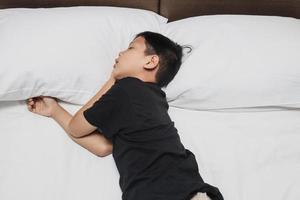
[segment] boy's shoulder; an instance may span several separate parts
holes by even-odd
[[[142,87],[141,86],[141,80],[138,79],[133,77],[125,77],[121,79],[117,79],[111,89],[112,91],[113,89],[114,93],[125,94],[126,92],[126,96],[130,96],[129,94],[133,92],[138,93],[144,88]]]
[[[141,98],[145,98],[147,97],[149,98],[155,96],[159,96],[165,98],[166,96],[165,92],[155,83],[149,82],[145,82],[135,77],[128,77],[130,76],[120,79],[116,80],[116,84],[126,93],[127,93],[129,97],[136,98],[139,96],[141,96]]]
[[[116,82],[115,82],[118,86],[119,87],[128,92],[129,91],[133,91],[131,90],[137,91],[142,90],[145,83],[141,80],[137,78],[133,77],[124,77],[124,78],[116,80]]]
[[[143,81],[135,77],[128,76],[120,79],[118,79],[116,81],[116,83],[128,84],[129,83],[142,83]]]
[[[121,83],[119,84],[130,86],[128,85],[133,86],[145,86],[149,87],[147,86],[158,88],[156,89],[161,89],[158,85],[157,83],[153,82],[145,82],[142,80],[138,78],[129,76],[127,77],[125,77],[121,79],[116,80],[116,83]]]

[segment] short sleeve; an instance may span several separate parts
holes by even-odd
[[[115,83],[106,93],[89,108],[83,112],[84,116],[89,123],[97,127],[97,128],[106,138],[111,139],[117,134],[124,129],[130,125],[130,112],[128,103],[129,103],[128,97],[124,90],[121,86]]]

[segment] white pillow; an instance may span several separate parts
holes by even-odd
[[[183,63],[178,73],[175,77],[164,90],[166,94],[170,106],[185,108],[203,110],[211,109],[268,106],[277,106],[295,104],[299,105],[300,101],[300,20],[288,17],[243,15],[208,15],[189,18],[169,23],[162,28],[162,33],[180,44],[187,44],[192,45],[194,49]]]
[[[76,104],[84,104],[97,92],[108,79],[119,52],[127,48],[130,42],[137,33],[144,31],[150,31],[159,32],[161,25],[167,23],[167,18],[161,16],[151,11],[131,8],[115,7],[104,6],[100,7],[86,6],[77,6],[73,7],[45,8],[29,9],[31,8],[18,8],[4,9],[0,10],[0,100],[23,100],[30,97],[42,95],[56,97],[64,101]]]

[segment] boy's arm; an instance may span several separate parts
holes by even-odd
[[[72,115],[69,113],[62,107],[58,104],[56,105],[58,105],[52,115],[52,117],[65,131],[72,140],[92,153],[98,156],[103,157],[108,155],[112,153],[113,146],[111,142],[104,137],[103,134],[99,133],[98,131],[94,131],[88,135],[81,137],[74,137],[71,133],[73,132],[69,129],[68,125],[72,119]]]
[[[71,119],[68,125],[68,126],[73,137],[81,137],[89,134],[97,129],[98,128],[94,126],[88,122],[85,118],[82,112],[89,108],[104,94],[110,89],[115,82],[115,79],[112,75],[110,78],[104,85],[97,94],[93,97],[78,111],[76,113]]]
[[[93,153],[99,156],[106,156],[112,152],[112,145],[110,141],[104,137],[102,133],[95,130],[98,128],[92,125],[87,121],[83,115],[83,111],[90,107],[104,94],[108,91],[115,82],[115,77],[111,76],[98,93],[90,100],[73,116],[61,106],[58,103],[55,99],[51,97],[43,96],[36,98],[32,98],[28,99],[27,106],[29,110],[34,113],[53,118],[65,131],[71,138],[73,140],[77,143]]]
[[[95,101],[96,101],[104,94],[108,91],[115,82],[115,78],[111,77],[104,85],[96,95],[90,100],[73,116],[61,106],[58,104],[56,104],[51,117],[61,126],[72,140],[94,154],[101,157],[106,156],[112,153],[113,146],[111,142],[103,136],[103,134],[97,131],[97,127],[95,127],[87,122],[83,115],[83,111],[93,105]]]
[[[112,153],[113,147],[112,143],[103,136],[104,135],[98,132],[99,131],[95,131],[90,134],[86,136],[84,136],[80,138],[75,138],[68,134],[72,140],[92,153],[100,157],[104,157],[109,155]]]

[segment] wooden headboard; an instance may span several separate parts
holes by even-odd
[[[189,17],[202,15],[225,14],[241,14],[262,15],[285,16],[289,17],[300,18],[300,0],[0,0],[0,9],[9,8],[15,8],[19,7],[26,8],[38,8],[79,6],[113,6],[137,8],[150,10],[168,18],[169,22]]]

